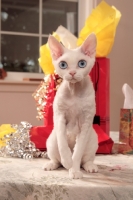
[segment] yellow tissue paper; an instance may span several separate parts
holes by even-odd
[[[6,144],[6,142],[4,136],[9,135],[7,134],[11,134],[10,133],[15,131],[16,130],[12,128],[10,124],[2,124],[0,127],[0,147],[7,145]]]
[[[84,41],[90,33],[94,32],[95,33],[97,38],[97,42],[96,57],[106,57],[110,52],[112,48],[114,41],[116,30],[118,24],[121,17],[121,13],[113,6],[108,5],[105,1],[103,1],[95,8],[87,19],[84,26],[79,35],[79,37],[77,43],[79,47]]]
[[[45,74],[45,75],[52,74],[53,74],[55,70],[53,65],[51,56],[50,51],[48,44],[48,43],[40,47],[40,58],[38,59],[40,66]],[[53,35],[59,42],[60,40],[59,36],[55,33],[53,33]]]

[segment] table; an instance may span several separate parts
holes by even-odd
[[[42,168],[43,164],[48,161],[46,158],[38,158],[31,160],[27,160],[16,158],[6,158],[0,157],[0,200],[133,200],[133,155],[126,155],[116,154],[112,155],[96,155],[95,163],[99,166],[99,173],[87,173],[83,170],[84,176],[82,179],[74,180],[70,179],[68,175],[68,171],[63,168],[53,171],[43,171]]]

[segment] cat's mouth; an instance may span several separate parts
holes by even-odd
[[[75,83],[81,81],[81,78],[79,77],[72,76],[74,77],[72,77],[68,76],[70,77],[67,76],[65,77],[64,77],[67,81],[71,83]]]
[[[73,77],[69,80],[69,82],[74,83],[79,82],[79,80]]]

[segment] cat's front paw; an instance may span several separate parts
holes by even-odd
[[[50,162],[45,163],[43,167],[42,168],[43,170],[48,171],[57,169],[60,165],[59,163],[56,163],[52,161],[48,161]]]
[[[98,172],[98,168],[97,165],[96,165],[92,162],[87,162],[81,166],[85,169],[86,172],[94,173]]]
[[[72,167],[72,159],[73,158],[69,157],[65,159],[63,157],[61,160],[61,164],[62,164],[64,168],[69,169]]]
[[[73,179],[80,179],[84,176],[83,175],[81,171],[77,171],[71,168],[70,170],[69,168],[69,177]]]

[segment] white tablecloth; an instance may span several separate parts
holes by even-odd
[[[95,162],[99,167],[99,173],[86,173],[83,170],[84,176],[81,180],[74,180],[70,179],[68,175],[68,171],[63,168],[53,171],[43,171],[42,168],[43,164],[49,160],[45,159],[40,159],[26,160],[15,158],[4,158],[0,157],[0,200],[133,200],[133,155],[117,155],[97,155]]]

